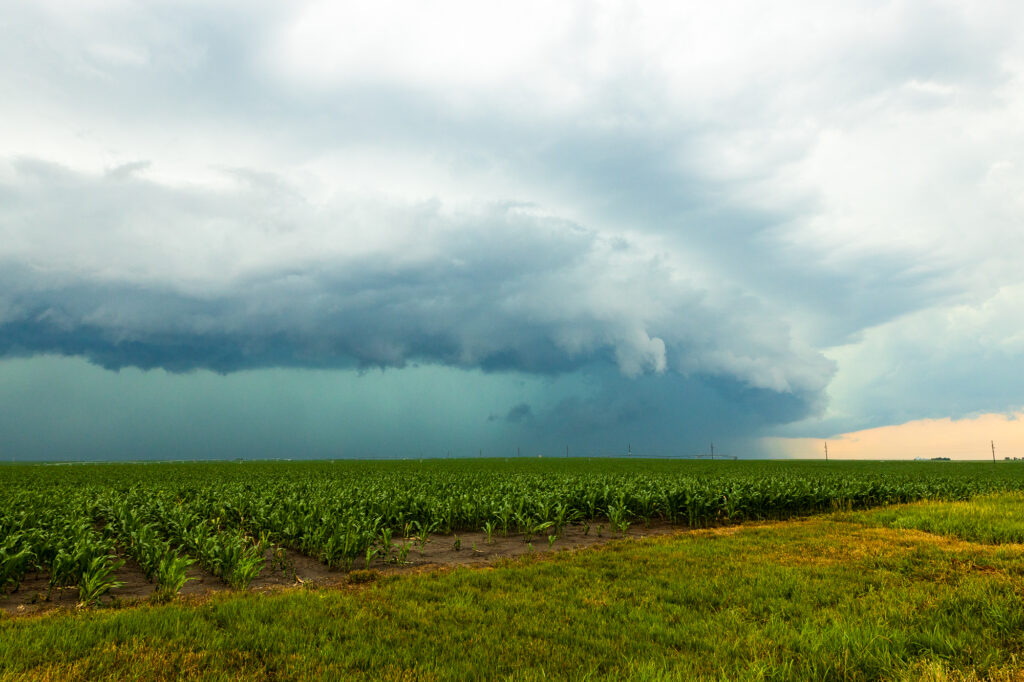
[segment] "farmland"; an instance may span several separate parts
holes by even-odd
[[[853,509],[926,499],[964,500],[985,492],[1024,488],[1024,474],[1018,466],[976,464],[705,462],[594,459],[590,460],[473,460],[203,463],[54,466],[11,466],[0,468],[0,485],[6,493],[0,504],[0,585],[7,593],[17,590],[28,573],[47,575],[47,591],[76,586],[81,604],[98,604],[117,583],[116,572],[126,561],[136,563],[155,587],[158,598],[170,599],[187,583],[190,567],[199,567],[232,588],[245,589],[265,568],[269,558],[293,551],[337,570],[401,563],[433,536],[471,531],[484,533],[486,538],[517,536],[554,545],[567,529],[597,525],[610,534],[625,534],[631,526],[665,523],[697,528],[755,520],[781,519],[839,508]]]
[[[1024,624],[1024,575],[1018,546],[1024,467],[1008,464],[516,460],[191,463],[0,467],[0,565],[7,607],[32,591],[44,607],[59,594],[74,594],[70,607],[27,618],[8,608],[0,612],[0,678],[89,679],[140,677],[423,679],[560,678],[625,679],[858,679],[986,677],[1016,679]],[[338,578],[330,586],[292,580],[293,589],[253,592],[284,556],[301,559]],[[147,600],[122,600],[117,585],[129,569],[151,585]],[[478,547],[520,547],[517,557],[462,568]],[[444,549],[447,569],[402,571],[402,565],[433,563]],[[191,588],[203,580],[220,588],[207,594]],[[569,550],[585,538],[596,545],[582,551]]]
[[[903,680],[1020,679],[1024,649],[1024,568],[1019,540],[1022,471],[1015,465],[632,462],[611,461],[274,463],[0,468],[6,490],[39,508],[20,509],[4,497],[5,520],[31,510],[41,529],[47,517],[90,523],[66,537],[97,543],[100,562],[155,562],[153,599],[137,604],[102,594],[87,606],[26,616],[0,612],[0,679],[351,679],[384,680],[552,679],[639,680],[737,679]],[[373,566],[329,587],[308,583],[286,590],[254,591],[228,585],[240,572],[210,559],[212,540],[187,539],[141,504],[180,506],[175,519],[194,518],[209,538],[238,537],[261,574],[271,570],[275,548],[302,545],[240,513],[238,499],[310,494],[317,490],[331,499],[308,504],[347,510],[387,534],[382,510],[392,503],[392,558],[377,540],[370,544]],[[428,537],[454,555],[452,539],[488,536],[464,528],[491,524],[494,543],[529,546],[522,531],[540,525],[547,504],[581,514],[561,530],[565,538],[604,526],[607,541],[585,550],[540,551],[481,565],[393,572],[405,543],[405,523],[431,526],[452,517],[453,535]],[[172,596],[173,582],[161,591],[159,565],[188,561],[187,577],[201,571],[224,588],[217,593]],[[528,500],[504,536],[502,491]],[[612,528],[607,504],[625,506],[626,535]],[[689,492],[670,527],[673,491]],[[29,569],[47,576],[42,543]],[[24,523],[5,538],[42,535]],[[460,514],[428,511],[463,501]],[[156,550],[132,549],[132,534]],[[464,499],[477,502],[480,518],[467,511]],[[587,513],[592,488],[598,499],[592,518]],[[655,528],[676,530],[648,535],[644,518]],[[265,544],[263,566],[252,549]],[[540,533],[554,537],[554,522]]]

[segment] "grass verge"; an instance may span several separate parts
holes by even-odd
[[[1024,543],[1024,492],[1013,492],[980,496],[968,501],[944,503],[940,504],[925,502],[907,504],[853,514],[848,517],[857,522],[900,529],[914,529],[974,542],[993,544]]]

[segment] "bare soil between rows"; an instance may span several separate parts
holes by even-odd
[[[607,524],[576,525],[564,527],[561,534],[550,544],[546,535],[535,536],[528,543],[522,534],[505,536],[495,533],[489,543],[484,532],[468,532],[451,535],[431,535],[425,546],[416,539],[394,539],[390,560],[377,555],[368,566],[363,558],[352,563],[352,571],[369,569],[380,575],[419,571],[436,567],[488,565],[510,558],[531,554],[540,555],[589,547],[625,537],[638,539],[659,536],[692,529],[685,525],[675,525],[663,522],[652,522],[648,527],[641,524],[630,526],[624,535],[612,530]],[[271,591],[293,587],[327,587],[347,584],[353,581],[349,571],[331,568],[316,559],[286,548],[283,559],[275,558],[273,550],[268,550],[266,563],[260,575],[249,586],[248,591]],[[26,615],[78,608],[78,586],[49,589],[47,573],[29,573],[16,591],[0,595],[0,611],[12,615]],[[106,606],[123,606],[148,601],[156,590],[155,584],[148,581],[138,564],[127,556],[121,556],[125,563],[114,575],[122,585],[111,590],[101,603]],[[232,590],[226,583],[194,564],[189,571],[190,579],[179,593],[187,599]],[[404,561],[398,561],[403,546],[410,545]]]

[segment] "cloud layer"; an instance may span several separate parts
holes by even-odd
[[[795,347],[785,326],[739,292],[710,293],[680,277],[665,259],[566,221],[534,213],[528,206],[488,206],[474,212],[448,212],[436,201],[413,205],[335,201],[313,208],[282,182],[265,177],[221,191],[180,191],[131,177],[120,169],[95,178],[37,162],[15,162],[15,183],[7,186],[3,223],[12,226],[9,245],[22,251],[3,268],[2,335],[6,352],[81,354],[110,369],[129,366],[228,371],[265,366],[348,367],[400,367],[413,360],[461,367],[546,373],[572,371],[589,364],[611,362],[627,377],[668,371],[736,377],[751,386],[783,392],[821,390],[831,374],[831,364],[814,351]],[[82,216],[68,229],[73,210]],[[724,305],[732,309],[728,317],[717,314]]]

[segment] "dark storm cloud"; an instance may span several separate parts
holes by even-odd
[[[509,423],[519,423],[531,419],[533,415],[530,405],[524,403],[520,403],[510,408],[505,417],[505,421]]]
[[[608,372],[602,379],[601,388],[592,395],[568,397],[541,417],[533,430],[537,434],[546,434],[548,442],[557,442],[559,438],[597,451],[624,452],[628,443],[632,445],[634,452],[690,454],[707,450],[709,439],[733,447],[743,455],[755,454],[756,447],[746,439],[766,432],[778,425],[800,420],[819,413],[824,406],[822,396],[811,389],[784,393],[752,387],[731,377],[687,376],[671,373],[628,380]]]

